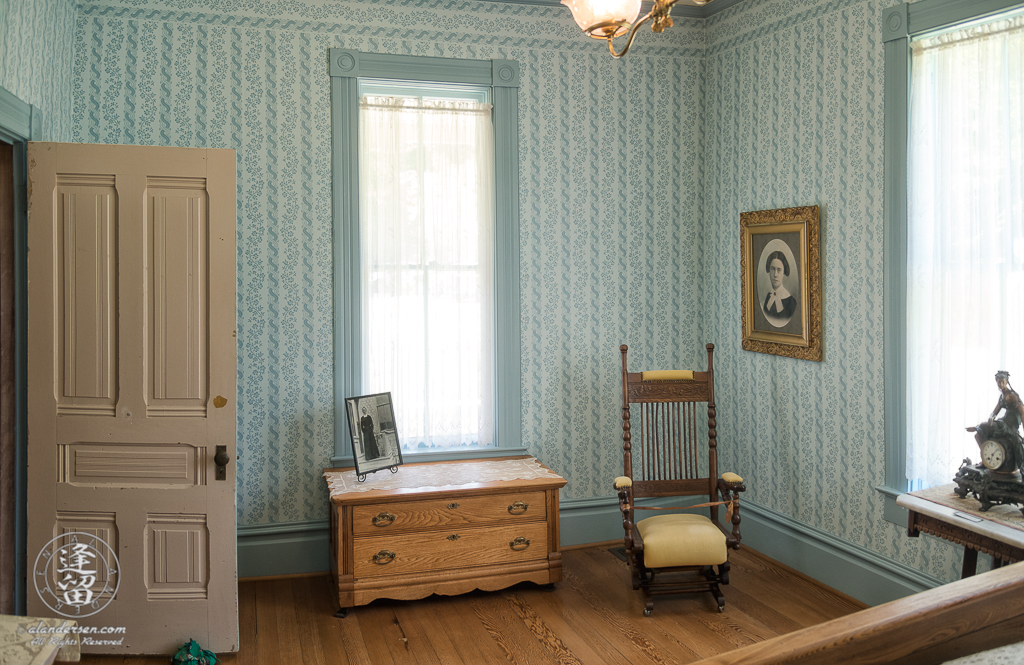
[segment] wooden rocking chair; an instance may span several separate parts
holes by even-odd
[[[745,490],[743,479],[734,473],[717,474],[716,410],[714,401],[713,344],[708,343],[708,371],[665,371],[634,373],[627,372],[627,345],[621,345],[623,400],[622,408],[624,476],[614,479],[623,519],[625,548],[634,590],[643,590],[645,603],[644,616],[652,614],[654,595],[710,591],[722,612],[726,601],[718,585],[728,584],[728,550],[740,548],[738,493]],[[693,512],[662,514],[635,522],[635,510],[673,510],[634,505],[638,497],[707,496],[710,501],[690,507],[707,508],[711,518]],[[704,449],[699,403],[707,403],[707,467],[702,469],[698,459]],[[717,519],[720,507],[725,510],[732,529],[728,531]],[[635,430],[631,418],[631,403],[639,423]],[[634,449],[638,457],[638,468],[633,466]]]

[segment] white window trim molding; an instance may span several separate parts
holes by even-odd
[[[521,366],[518,107],[519,63],[507,60],[476,60],[370,53],[334,48],[328,50],[331,84],[334,293],[334,398],[335,428],[333,465],[349,467],[353,464],[343,398],[361,394],[358,144],[358,81],[359,77],[405,81],[456,83],[490,86],[493,109],[495,152],[495,446],[482,450],[411,454],[406,461],[430,461],[525,454],[521,434]]]
[[[1024,0],[922,0],[918,2],[905,2],[884,10],[882,22],[884,49],[884,285],[883,291],[885,466],[885,483],[875,488],[885,496],[884,519],[902,526],[907,525],[907,511],[895,505],[896,496],[909,490],[906,478],[906,363],[907,227],[907,205],[910,72],[910,41],[920,35],[1022,7]]]

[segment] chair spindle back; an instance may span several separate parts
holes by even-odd
[[[714,501],[717,478],[717,451],[713,373],[713,344],[707,344],[708,368],[707,372],[693,371],[693,380],[662,380],[644,381],[642,372],[630,373],[627,369],[627,345],[621,345],[623,391],[623,439],[624,473],[633,480],[633,497],[689,495],[705,494]],[[703,468],[700,460],[707,449],[707,466]]]

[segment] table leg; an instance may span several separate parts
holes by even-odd
[[[978,551],[965,545],[961,578],[962,579],[975,575],[977,567],[977,563]]]

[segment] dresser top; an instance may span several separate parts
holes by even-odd
[[[331,500],[334,504],[376,502],[382,499],[421,498],[427,495],[440,497],[447,494],[488,493],[535,488],[540,490],[563,487],[567,481],[530,456],[520,456],[507,458],[416,463],[399,466],[397,473],[392,474],[385,469],[367,476],[365,482],[358,482],[354,468],[324,469],[324,476],[328,484]]]

